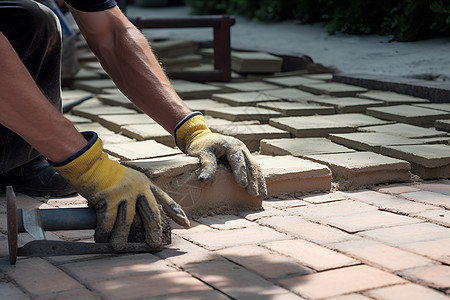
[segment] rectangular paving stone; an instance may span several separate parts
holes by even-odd
[[[62,95],[61,93],[63,103],[68,102],[82,98],[92,95],[93,94],[84,90],[77,89],[63,88],[62,91]]]
[[[437,110],[431,109],[410,105],[396,105],[393,106],[369,108],[365,111],[368,115],[388,120],[396,121],[423,127],[430,127],[434,126],[434,122],[439,119],[450,119],[450,112],[445,112]]]
[[[425,128],[408,124],[400,123],[394,123],[396,124],[391,124],[374,126],[370,126],[358,128],[358,131],[367,132],[372,132],[388,134],[402,137],[407,138],[411,138],[416,139],[421,138],[444,137],[448,135],[445,132],[427,128]]]
[[[121,106],[140,111],[140,109],[124,95],[120,92],[113,94],[101,94],[97,95],[97,98],[102,102],[108,105],[115,106]]]
[[[106,137],[107,136],[112,136],[117,134],[113,131],[107,128],[96,122],[91,122],[93,123],[88,123],[74,124],[75,128],[79,131],[81,132],[86,131],[93,131],[97,133],[102,139]]]
[[[359,113],[349,113],[345,114],[337,114],[321,116],[322,118],[334,121],[343,124],[355,127],[361,127],[378,125],[389,124],[394,122],[383,120],[363,114]]]
[[[431,223],[419,223],[417,224],[411,224],[371,230],[358,233],[358,235],[377,240],[392,246],[401,246],[406,244],[450,238],[450,229]]]
[[[286,87],[296,87],[301,86],[306,84],[310,84],[325,83],[321,80],[315,79],[313,79],[303,76],[284,76],[286,77],[281,77],[265,78],[264,81],[266,82],[275,84]]]
[[[372,90],[358,95],[358,97],[375,100],[382,101],[387,105],[411,104],[416,103],[427,103],[430,101],[427,99],[419,98],[408,95],[396,93],[395,92],[385,91]]]
[[[321,106],[312,104],[308,104],[288,102],[266,102],[262,103],[259,103],[255,106],[274,110],[280,112],[284,116],[300,116],[321,115],[325,115],[334,114],[334,109],[330,106]]]
[[[435,145],[414,145],[392,146],[387,146],[381,147],[380,153],[389,156],[405,160],[411,163],[411,172],[419,176],[424,179],[443,178],[450,178],[450,146],[437,144]]]
[[[442,193],[437,193],[429,191],[419,191],[415,192],[410,192],[401,194],[402,197],[415,201],[427,204],[430,204],[438,206],[442,206],[443,208],[450,209],[450,195],[440,194]]]
[[[275,127],[271,126],[267,124],[255,125],[237,125],[231,124],[229,125],[211,126],[210,128],[213,132],[217,132],[228,136],[232,136],[242,141],[248,148],[250,152],[258,151],[260,147],[260,143],[261,139],[290,138],[290,133]]]
[[[316,273],[308,275],[294,277],[278,280],[277,283],[286,288],[308,299],[320,299],[372,289],[390,285],[404,283],[404,280],[397,276],[366,265],[359,265]]]
[[[402,248],[413,252],[430,258],[441,262],[445,264],[450,264],[450,254],[448,250],[450,247],[450,238],[441,239],[429,241],[424,241],[401,245]]]
[[[109,154],[119,158],[123,161],[132,160],[151,158],[181,154],[181,151],[177,149],[169,147],[152,140],[148,140],[144,141],[139,141],[126,144],[112,144],[104,145],[104,151]]]
[[[252,245],[248,246],[240,246],[219,250],[214,252],[223,256],[227,259],[240,265],[266,279],[272,279],[281,278],[294,275],[303,275],[312,273],[312,270],[298,263],[292,259],[279,254],[259,246]]]
[[[436,120],[434,125],[436,129],[437,130],[441,130],[443,131],[450,132],[450,120]]]
[[[283,88],[279,89],[276,89],[264,90],[264,93],[268,95],[272,96],[285,100],[303,102],[305,102],[316,98],[317,96],[313,94],[305,92],[295,88]]]
[[[195,54],[185,54],[180,56],[172,57],[165,57],[160,59],[160,62],[164,69],[169,70],[180,70],[185,68],[196,67],[201,65],[202,56]]]
[[[317,103],[322,105],[326,105],[334,107],[336,113],[364,113],[368,107],[372,107],[383,106],[384,102],[378,101],[353,97],[342,97],[340,98],[319,98],[308,100],[313,103]]]
[[[254,106],[258,103],[262,102],[275,101],[280,101],[281,99],[277,97],[271,96],[263,92],[259,92],[255,91],[256,92],[247,92],[229,93],[213,94],[211,99],[233,106]]]
[[[291,156],[280,156],[276,157],[259,155],[253,157],[260,165],[264,174],[268,191],[268,195],[272,195],[296,193],[330,190],[331,186],[331,172],[326,166]]]
[[[170,147],[175,147],[176,145],[175,141],[173,136],[160,125],[156,123],[152,124],[140,124],[126,125],[121,127],[121,131],[123,135],[133,138],[139,141],[148,140],[154,140],[157,142]]]
[[[112,115],[125,114],[127,115],[132,114],[136,114],[138,113],[134,110],[128,108],[117,106],[110,106],[104,105],[106,106],[98,107],[76,107],[72,109],[72,114],[83,117],[88,118],[96,122],[99,122],[99,116],[102,115]]]
[[[375,184],[391,182],[406,182],[410,180],[410,164],[405,161],[385,156],[371,152],[355,152],[351,153],[342,153],[332,154],[310,155],[304,157],[306,158],[326,165],[332,170],[333,180],[341,186],[339,188],[346,189]]]
[[[423,103],[419,104],[413,104],[416,106],[432,109],[439,110],[443,111],[450,112],[450,103]]]
[[[241,73],[271,73],[280,72],[283,59],[277,56],[272,55],[268,53],[262,52],[247,52],[231,51],[231,68],[235,71]]]
[[[317,271],[322,271],[359,264],[359,261],[329,249],[307,241],[297,239],[295,240],[288,240],[264,243],[262,246],[278,253],[284,256],[286,256],[297,261],[301,264]]]
[[[447,300],[449,297],[435,290],[416,284],[410,283],[398,285],[371,290],[364,293],[375,299],[391,300],[406,299],[424,299],[443,300]]]
[[[326,138],[292,138],[288,139],[284,138],[285,139],[265,139],[261,140],[261,154],[268,155],[291,155],[301,157],[308,155],[324,154],[337,153],[342,153],[355,152],[355,150],[346,147],[332,142]]]
[[[68,119],[71,122],[75,124],[86,123],[90,123],[93,121],[87,118],[82,117],[70,114],[64,114],[64,117]]]
[[[102,93],[103,89],[110,88],[114,88],[116,87],[114,82],[110,79],[96,79],[94,80],[84,80],[76,81],[72,84],[72,88],[77,89],[85,90],[90,92],[97,93],[97,94]]]
[[[329,137],[332,142],[348,147],[359,150],[364,151],[370,151],[380,153],[382,146],[408,145],[415,144],[422,144],[419,140],[415,139],[411,139],[393,135],[381,133],[371,132],[352,132],[354,133],[334,134],[330,134]]]
[[[320,73],[316,74],[310,74],[304,75],[305,77],[320,80],[327,81],[331,81],[333,78],[333,74],[331,73]]]
[[[268,123],[270,118],[280,117],[282,114],[276,111],[263,108],[259,108],[250,106],[241,106],[237,107],[217,108],[208,109],[205,111],[206,115],[213,116],[211,117],[221,118],[232,121],[241,121],[256,120],[262,123]]]
[[[193,99],[195,100],[190,100],[184,101],[184,103],[187,107],[193,111],[199,111],[203,113],[204,114],[207,109],[210,108],[217,108],[226,107],[230,106],[228,104],[208,99]]]
[[[339,97],[351,97],[356,95],[359,93],[363,93],[368,91],[366,88],[339,83],[333,82],[328,83],[321,83],[307,84],[303,84],[298,87],[302,90],[315,94],[321,94]]]
[[[450,227],[450,214],[448,210],[444,209],[439,209],[435,210],[430,210],[417,213],[410,215],[439,225]],[[450,197],[448,197],[449,202],[450,201]]]
[[[146,114],[132,114],[128,115],[120,114],[118,115],[99,115],[99,123],[111,130],[115,132],[120,132],[122,127],[126,125],[139,124],[155,124],[157,123]]]
[[[212,94],[221,92],[221,88],[216,86],[200,83],[185,81],[172,81],[172,85],[175,90],[181,99],[190,99],[211,98]]]
[[[272,90],[278,88],[278,86],[276,85],[263,82],[259,81],[255,81],[251,82],[244,82],[230,83],[223,85],[228,88],[236,91],[245,92],[258,91],[258,92],[266,90]]]
[[[374,241],[363,239],[359,240],[347,241],[330,245],[328,246],[353,257],[355,257],[365,263],[374,264],[390,272],[396,272],[407,269],[422,266],[431,265],[435,264],[432,260],[403,250]]]
[[[421,284],[424,285],[424,284],[436,289],[441,290],[446,290],[450,288],[450,266],[444,265],[436,265],[434,266],[428,266],[420,267],[403,271],[399,274],[403,277]]]
[[[166,57],[173,57],[185,54],[191,54],[195,53],[198,48],[198,44],[194,41],[186,39],[166,39],[168,40],[153,41],[150,43],[153,50],[159,58]]]
[[[123,163],[144,173],[162,189],[166,192],[178,203],[179,203],[187,214],[193,216],[205,214],[221,214],[232,211],[261,209],[262,199],[250,196],[245,189],[239,186],[235,181],[233,174],[224,166],[220,164],[213,178],[206,182],[200,182],[195,172],[200,167],[198,158],[185,156],[176,156],[153,159],[140,160]]]

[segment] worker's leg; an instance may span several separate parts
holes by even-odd
[[[7,38],[43,93],[56,107],[61,108],[60,80],[61,32],[57,18],[47,7],[30,0],[0,0],[0,30]],[[59,175],[48,166],[45,161],[39,158],[40,154],[19,136],[5,127],[0,125],[0,186],[9,183],[16,183],[21,177],[25,177],[26,185],[33,189],[46,188],[45,186],[39,187],[33,187],[32,178],[34,173],[43,184],[69,191],[67,184],[61,180]],[[19,182],[15,185],[20,186]]]

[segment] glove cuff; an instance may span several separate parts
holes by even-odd
[[[103,145],[101,141],[96,133],[88,131],[89,132],[81,132],[83,136],[89,143],[76,153],[65,160],[58,163],[49,161],[49,164],[56,170],[61,173],[62,176],[71,183],[78,178],[83,174],[92,166],[95,161],[99,159],[103,151]]]
[[[205,122],[203,115],[199,112],[193,112],[180,121],[175,128],[174,133],[175,141],[178,147],[182,152],[186,153],[189,146],[194,139],[197,135],[203,132],[211,132]]]

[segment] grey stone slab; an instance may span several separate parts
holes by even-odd
[[[441,144],[450,145],[450,136],[448,137],[441,137],[425,138],[421,138],[415,140],[421,141],[419,142],[422,144]]]
[[[120,132],[122,127],[126,125],[141,124],[157,124],[154,120],[145,114],[132,114],[128,115],[124,114],[120,114],[118,115],[99,115],[99,123],[111,130],[116,132]]]
[[[363,114],[357,113],[348,113],[346,114],[338,114],[322,116],[323,119],[327,119],[336,122],[340,124],[351,126],[356,128],[357,127],[380,125],[394,123],[391,121],[381,120],[377,118]]]
[[[265,102],[263,103],[258,103],[256,107],[261,107],[274,110],[280,112],[284,116],[300,116],[321,115],[325,115],[334,114],[334,108],[331,106],[324,106],[312,104],[307,104],[295,102]]]
[[[124,95],[119,91],[120,92],[118,92],[114,94],[101,94],[97,95],[97,98],[102,102],[108,105],[115,106],[121,106],[137,110],[140,110],[135,106],[136,105],[132,102]]]
[[[226,135],[232,136],[242,141],[248,148],[251,152],[258,151],[260,147],[260,143],[261,139],[268,139],[289,138],[291,133],[274,127],[267,124],[257,125],[252,125],[232,124],[234,123],[227,125],[212,126],[209,128],[213,131]]]
[[[448,132],[450,132],[450,120],[436,120],[434,125],[437,130],[442,130]]]
[[[430,127],[434,126],[435,120],[440,119],[450,119],[450,112],[446,112],[432,109],[426,108],[410,105],[397,105],[393,106],[368,108],[366,112],[369,115],[383,119],[401,122],[414,125],[425,127]]]
[[[315,116],[286,117],[278,118],[274,118],[270,119],[269,124],[276,127],[289,131],[293,136],[298,137],[327,137],[331,133],[344,133],[351,132],[355,131],[355,127],[349,125],[336,122],[335,121],[323,118],[325,116],[320,116],[315,115]]]
[[[222,90],[221,88],[216,86],[206,84],[184,81],[178,80],[180,81],[172,81],[172,85],[175,90],[182,99],[189,99],[210,98],[212,94],[221,92]]]
[[[90,119],[98,122],[99,120],[99,116],[102,115],[112,115],[125,114],[123,115],[130,114],[136,114],[138,113],[134,110],[128,108],[117,106],[111,106],[103,105],[105,106],[87,107],[76,107],[72,109],[72,114]]]
[[[298,87],[307,92],[315,94],[321,94],[339,97],[349,97],[357,95],[359,93],[363,93],[367,91],[367,89],[360,87],[339,83],[330,82],[332,83],[327,83],[305,84]]]
[[[295,88],[283,88],[281,89],[276,89],[264,90],[264,93],[268,95],[280,98],[284,100],[286,100],[304,102],[308,101],[317,97],[317,96],[307,92],[305,92]]]
[[[337,113],[365,113],[367,107],[372,107],[383,106],[384,104],[383,102],[374,100],[364,99],[359,98],[355,97],[342,97],[340,98],[318,98],[310,100],[310,102],[325,105],[333,106]]]
[[[206,110],[210,108],[214,108],[229,107],[230,105],[216,101],[208,99],[197,99],[193,100],[188,100],[184,101],[184,103],[187,107],[193,111],[199,111],[203,113],[205,113]]]
[[[450,112],[450,103],[424,103],[422,104],[415,104],[415,106],[417,106],[432,109],[439,110],[443,111]]]
[[[110,88],[114,88],[116,87],[114,83],[111,79],[97,79],[95,80],[84,80],[76,81],[72,84],[72,88],[85,90],[88,91],[95,93],[102,93],[103,89]]]
[[[75,100],[89,96],[93,94],[84,90],[78,89],[63,89],[62,92],[62,100],[63,102]]]
[[[92,121],[90,119],[74,115],[68,114],[63,115],[74,124],[87,123],[91,123]]]
[[[157,142],[153,140],[148,140],[146,141],[140,141],[124,144],[112,144],[104,145],[104,151],[109,154],[119,158],[123,161],[132,160],[151,158],[169,156],[183,153],[180,150],[166,146]]]
[[[320,73],[318,74],[311,74],[305,75],[305,77],[313,79],[321,80],[326,81],[331,81],[333,78],[333,74],[331,73]]]
[[[113,131],[96,122],[91,122],[93,123],[86,123],[74,124],[75,128],[79,131],[81,132],[86,131],[93,131],[97,133],[100,137],[108,135],[113,135],[117,134]]]
[[[232,70],[242,73],[270,73],[281,72],[282,58],[263,52],[244,52],[232,51],[231,56],[231,66]]]
[[[167,70],[179,70],[192,67],[200,66],[201,64],[202,59],[201,55],[193,54],[185,54],[187,55],[182,55],[174,57],[167,57],[160,59],[162,67]]]
[[[342,145],[359,150],[366,151],[370,151],[379,153],[381,146],[397,145],[401,145],[422,144],[419,140],[406,138],[382,133],[368,132],[353,132],[355,133],[335,134],[330,134],[330,140],[338,144]]]
[[[249,106],[240,106],[238,107],[232,107],[211,109],[207,109],[205,113],[210,116],[220,118],[226,119],[232,121],[241,121],[256,120],[262,123],[268,123],[270,118],[278,117],[282,114],[273,110]]]
[[[170,57],[174,57],[187,54],[191,54],[195,53],[198,48],[198,43],[191,40],[181,39],[167,39],[169,40],[155,41],[151,42],[150,44],[152,48],[155,53],[159,58]]]
[[[423,138],[444,137],[448,135],[445,132],[421,127],[408,124],[400,123],[393,124],[373,126],[370,126],[358,128],[358,131],[383,133],[402,137],[409,138]]]
[[[390,156],[405,160],[411,162],[411,171],[424,179],[445,178],[450,178],[450,145],[432,144],[428,144],[426,145],[415,145],[393,146],[386,146],[381,148],[381,153]]]
[[[261,154],[270,155],[292,155],[298,157],[302,157],[308,155],[326,154],[337,153],[342,153],[355,152],[355,150],[346,147],[332,142],[326,138],[295,138],[287,139],[265,139],[261,140]]]
[[[326,165],[332,170],[333,180],[338,184],[340,189],[353,189],[358,187],[376,184],[394,182],[406,182],[410,181],[410,164],[406,161],[386,156],[371,152],[353,152],[351,153],[325,154],[319,155],[309,155],[304,157],[306,158]]]
[[[120,134],[116,134],[114,135],[105,135],[101,137],[103,144],[124,144],[132,142],[136,141],[135,140]]]
[[[225,88],[226,87],[230,89],[242,92],[259,91],[276,89],[278,86],[271,84],[263,82],[257,81],[253,81],[255,82],[245,82],[231,83],[225,84]]]
[[[277,97],[271,96],[263,92],[241,92],[237,93],[232,93],[216,94],[212,95],[212,99],[221,102],[228,104],[232,106],[254,106],[258,103],[270,101],[281,101],[281,99]]]
[[[268,78],[264,79],[264,81],[270,83],[279,85],[285,87],[298,87],[307,84],[313,84],[324,83],[324,81],[323,81],[302,76],[286,76],[288,77]]]
[[[387,105],[413,104],[414,103],[428,103],[429,100],[408,95],[387,91],[382,91],[372,90],[365,93],[359,94],[358,97],[375,100],[382,101]]]
[[[146,140],[154,140],[160,143],[170,147],[176,147],[175,142],[173,136],[168,132],[160,125],[156,123],[152,124],[142,124],[126,125],[121,127],[122,134],[129,137],[133,138],[139,141]]]

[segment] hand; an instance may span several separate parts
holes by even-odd
[[[242,142],[235,138],[211,132],[207,126],[201,113],[192,113],[177,125],[175,129],[175,137],[178,147],[185,153],[190,155],[199,157],[201,165],[201,171],[199,177],[199,181],[205,181],[210,179],[215,173],[217,166],[217,158],[226,158],[230,165],[236,181],[241,186],[245,188],[249,194],[260,197],[266,197],[267,191],[265,180],[261,170],[258,164],[252,157],[248,149]]]
[[[189,227],[189,221],[180,206],[164,192],[156,186],[143,174],[109,159],[107,154],[103,152],[103,146],[101,141],[94,132],[84,132],[84,136],[88,141],[88,145],[81,150],[76,155],[61,163],[50,163],[80,194],[88,200],[88,204],[97,210],[97,226],[95,232],[95,242],[109,242],[115,250],[120,250],[126,247],[131,225],[136,212],[140,214],[146,233],[146,242],[152,249],[158,249],[162,247],[162,233],[161,216],[159,205],[163,207],[164,211],[176,222],[185,227]]]

